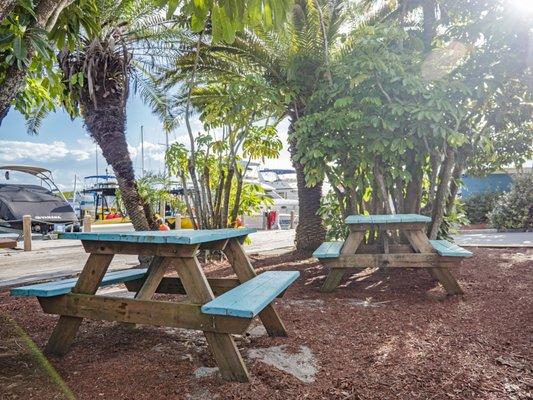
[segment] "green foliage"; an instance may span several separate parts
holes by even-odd
[[[26,84],[22,92],[18,93],[14,103],[15,108],[27,119],[28,133],[36,134],[45,115],[50,112],[57,110],[62,104],[69,112],[73,109],[69,98],[64,96],[65,90],[65,85],[56,64],[57,48],[63,48],[66,44],[71,49],[79,44],[79,37],[80,31],[91,32],[95,31],[96,0],[76,0],[59,14],[55,24],[45,29],[36,26],[35,4],[30,0],[21,0],[11,14],[0,23],[0,84],[3,80],[8,68],[15,66],[19,69],[26,70]]]
[[[510,191],[502,195],[496,203],[493,210],[489,215],[491,225],[499,229],[521,229],[528,230],[533,228],[533,174],[530,173],[515,177],[513,186]]]
[[[345,240],[349,232],[348,227],[344,222],[344,217],[339,203],[339,199],[333,191],[330,191],[324,195],[321,200],[321,204],[318,212],[324,222],[327,232],[326,236],[327,240]]]
[[[478,224],[487,223],[489,220],[488,214],[493,210],[496,203],[503,193],[499,192],[493,192],[491,193],[483,193],[471,196],[463,200],[463,208],[467,218],[471,224]]]
[[[459,233],[460,227],[466,225],[469,221],[463,207],[463,204],[457,199],[455,199],[455,203],[453,208],[445,213],[443,220],[439,227],[437,238],[440,239],[445,239],[451,241],[453,241],[452,235]]]
[[[150,206],[154,212],[158,212],[161,203],[170,204],[172,208],[183,210],[182,202],[175,196],[171,194],[168,188],[170,187],[170,181],[166,178],[160,175],[149,173],[136,181],[139,194],[146,204]]]
[[[280,0],[248,0],[244,1],[224,0],[159,0],[159,3],[168,3],[167,15],[168,19],[177,12],[182,15],[190,16],[190,27],[195,32],[200,32],[207,28],[208,22],[212,33],[213,41],[230,43],[234,41],[237,32],[241,32],[247,27],[256,27],[261,26],[267,30],[273,28],[279,29],[283,24],[292,5],[292,1]]]

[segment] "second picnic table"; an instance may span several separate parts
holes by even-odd
[[[286,336],[286,330],[272,302],[286,290],[299,276],[298,271],[268,271],[257,276],[241,244],[252,229],[221,229],[217,230],[184,230],[165,232],[83,233],[63,234],[63,238],[81,240],[85,251],[90,254],[79,278],[15,288],[10,293],[16,296],[36,296],[45,312],[61,315],[48,341],[46,351],[53,354],[65,354],[74,340],[83,318],[194,329],[203,331],[223,378],[229,380],[248,381],[249,373],[231,335],[244,333],[257,314],[261,320],[270,336]],[[220,250],[225,253],[237,278],[206,278],[197,257],[198,249]],[[106,272],[115,254],[154,256],[148,268]],[[95,295],[98,287],[123,282],[129,290],[135,292],[134,299]],[[153,301],[154,293],[186,294],[186,301]],[[168,270],[176,271],[179,277],[163,277]]]
[[[450,242],[443,240],[429,240],[425,232],[427,224],[431,222],[431,217],[415,214],[398,214],[394,215],[352,215],[347,217],[345,222],[349,227],[349,234],[345,242],[325,242],[312,254],[330,269],[327,277],[322,287],[322,291],[332,291],[339,285],[347,268],[362,268],[375,267],[398,268],[422,268],[427,270],[433,278],[440,282],[449,295],[459,294],[463,291],[448,268],[458,265],[463,258],[472,256],[472,253]],[[403,235],[408,243],[391,243],[386,231],[397,231],[399,239]],[[377,231],[378,241],[372,244],[363,244],[365,235],[369,232]]]

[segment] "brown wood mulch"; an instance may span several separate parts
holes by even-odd
[[[285,344],[296,351],[301,345],[309,347],[316,357],[318,370],[315,382],[305,383],[257,360],[246,359],[253,380],[247,384],[222,382],[216,375],[197,379],[193,373],[199,366],[213,367],[214,363],[201,336],[187,331],[145,326],[133,330],[116,323],[88,321],[84,323],[70,352],[63,359],[51,357],[50,361],[70,388],[79,399],[298,399],[410,399],[533,399],[533,251],[524,249],[479,249],[454,272],[466,295],[450,299],[422,270],[364,271],[347,276],[338,291],[326,294],[318,292],[326,273],[317,262],[290,254],[272,258],[254,257],[254,265],[260,270],[300,270],[302,276],[277,303],[290,334],[289,338],[252,337],[237,340],[242,353],[246,355],[247,350]],[[57,399],[57,389],[49,385],[41,374],[34,374],[25,381],[19,377],[29,373],[21,360],[7,359],[0,372],[0,399]],[[42,350],[57,317],[43,314],[36,300],[31,298],[12,298],[5,292],[0,294],[0,313],[14,318]],[[214,262],[205,268],[209,275],[223,276],[229,272],[224,262]],[[29,382],[32,390],[21,396],[20,382]],[[15,375],[21,381],[14,387],[8,380]]]

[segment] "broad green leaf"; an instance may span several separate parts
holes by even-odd
[[[18,60],[22,60],[26,59],[27,55],[27,49],[26,44],[23,39],[19,36],[16,36],[13,42],[13,51],[15,56]]]

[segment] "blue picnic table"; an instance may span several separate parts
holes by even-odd
[[[445,240],[429,240],[426,234],[426,227],[431,221],[431,217],[415,214],[397,214],[393,215],[350,215],[344,221],[349,227],[349,234],[345,241],[327,242],[323,243],[313,254],[323,264],[329,267],[329,272],[322,287],[322,291],[331,291],[338,287],[346,270],[350,268],[421,268],[427,270],[433,278],[440,282],[449,295],[462,293],[462,289],[450,271],[450,267],[458,266],[464,258],[471,257],[473,253]],[[396,238],[396,243],[390,243],[389,233],[393,233]],[[371,234],[375,243],[364,243],[365,238],[369,239]],[[398,243],[400,238],[405,238],[408,243]]]
[[[270,271],[257,275],[242,247],[242,242],[253,229],[222,229],[218,230],[194,230],[90,233],[66,233],[61,235],[61,239],[81,239],[84,248],[90,255],[79,277],[55,282],[25,286],[12,289],[11,296],[37,296],[44,312],[59,315],[59,320],[47,342],[46,352],[63,356],[68,350],[84,318],[139,324],[146,324],[194,329],[203,331],[222,375],[226,380],[249,381],[249,373],[231,335],[244,333],[254,317],[259,316],[270,336],[287,336],[286,329],[273,304],[274,299],[282,294],[300,276],[298,271]],[[199,249],[219,250],[225,253],[237,278],[206,278],[197,256]],[[115,254],[130,254],[153,257],[150,265],[145,268],[106,272]],[[96,295],[99,287],[118,283],[124,284],[128,290],[135,293],[134,299]],[[152,300],[154,293],[185,294],[188,300],[179,302]],[[178,277],[164,275],[168,271],[177,272]]]

